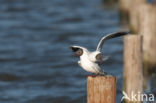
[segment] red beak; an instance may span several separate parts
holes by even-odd
[[[74,54],[74,56],[79,56],[76,54]]]

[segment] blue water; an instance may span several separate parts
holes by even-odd
[[[121,28],[119,21],[119,14],[116,6],[109,7],[109,5],[103,5],[101,0],[0,0],[0,103],[86,103],[86,77],[89,73],[86,72],[77,65],[78,58],[72,57],[73,53],[70,51],[69,46],[74,44],[84,46],[93,51],[96,47],[100,38],[108,33],[119,31]],[[103,50],[104,55],[110,56],[110,59],[105,62],[102,68],[107,72],[117,76],[118,80],[117,91],[117,100],[119,103],[121,98],[122,82],[122,67],[123,63],[122,59],[123,45],[121,38],[117,38],[109,41],[104,45]]]

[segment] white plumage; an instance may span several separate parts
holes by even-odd
[[[107,35],[103,37],[102,38],[99,43],[96,50],[93,52],[88,51],[85,47],[79,46],[72,46],[70,47],[73,52],[75,52],[76,55],[80,56],[80,61],[78,61],[78,63],[80,66],[81,67],[88,72],[91,72],[92,73],[105,75],[106,74],[103,69],[100,68],[99,63],[101,63],[109,57],[103,57],[101,52],[102,48],[103,45],[105,41],[110,39],[113,38],[125,35],[129,33],[130,32],[115,32],[117,33],[112,33]]]

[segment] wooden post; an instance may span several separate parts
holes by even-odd
[[[124,67],[123,78],[124,82],[123,85],[124,89],[123,87],[124,92],[126,92],[129,98],[133,98],[131,97],[131,93],[135,94],[142,93],[143,89],[143,72],[142,55],[142,39],[141,35],[129,35],[124,37]],[[142,103],[139,101],[130,101],[126,100],[125,99],[126,103]]]
[[[131,25],[129,26],[131,31],[134,33],[138,33],[139,23],[139,19],[138,15],[139,17],[138,11],[139,11],[138,7],[133,7],[132,9],[131,7],[130,13],[129,17],[130,15],[129,19],[130,17],[129,21],[130,23],[129,24]]]
[[[119,0],[120,10],[124,12],[128,12],[129,10],[131,0]]]
[[[116,77],[112,76],[88,76],[87,79],[87,103],[116,103]]]
[[[120,23],[123,24],[127,24],[129,19],[129,9],[131,0],[119,0],[119,5],[120,13],[119,11],[120,15]]]
[[[138,33],[138,28],[139,24],[138,21],[139,23],[138,16],[139,16],[138,12],[140,5],[144,4],[148,1],[146,0],[131,0],[130,5],[132,6],[129,8],[129,12],[130,16],[129,14],[130,18],[130,21],[129,19],[130,23],[130,28],[132,32],[137,33]]]
[[[120,6],[120,17],[123,22],[122,18],[123,19],[126,20],[126,19],[130,21],[130,25],[131,31],[137,32],[138,23],[136,22],[138,18],[137,11],[139,5],[146,3],[147,0],[120,0],[120,4],[119,2]]]
[[[143,35],[143,52],[144,68],[144,74],[147,75],[152,75],[150,74],[154,72],[154,70],[155,66],[156,68],[156,3],[154,4],[147,3],[149,4],[145,4],[140,7],[139,12],[139,34]]]

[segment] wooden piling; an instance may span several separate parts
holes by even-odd
[[[139,20],[138,16],[139,16],[138,12],[140,5],[145,4],[146,4],[147,0],[131,0],[130,4],[131,6],[129,9],[129,14],[130,28],[133,33],[138,33],[139,22],[138,18]]]
[[[87,103],[116,103],[116,77],[112,76],[88,76],[87,79]]]
[[[141,5],[140,9],[139,10],[139,34],[143,35],[143,54],[144,70],[144,74],[147,75],[152,75],[150,74],[154,72],[154,70],[155,66],[156,68],[156,2],[155,4],[153,3],[149,3],[147,4]]]
[[[132,0],[130,4],[132,6],[129,10],[129,14],[130,18],[129,16],[130,20],[129,18],[130,24],[130,28],[133,33],[138,33],[139,25],[139,12],[138,14],[139,10],[139,9],[142,4],[146,4],[147,2],[147,0]]]
[[[124,21],[125,23],[125,20],[129,21],[130,26],[131,30],[132,31],[136,32],[137,31],[138,23],[136,22],[137,18],[138,20],[137,13],[138,6],[147,2],[147,0],[120,0],[119,5],[120,3],[120,15],[121,21]]]
[[[125,91],[130,99],[131,97],[131,93],[133,92],[135,94],[142,93],[143,89],[143,71],[142,54],[142,36],[140,35],[129,35],[124,37],[124,64],[123,81],[123,85],[124,89],[123,87],[124,93]],[[126,103],[140,103],[142,102],[138,101],[125,100]]]
[[[120,17],[120,23],[124,25],[128,23],[129,17],[129,10],[130,4],[130,0],[119,0],[119,9],[120,13],[119,11]]]
[[[132,9],[131,7],[130,13],[129,17],[130,15],[129,19],[130,17],[129,22],[129,23],[130,27],[129,25],[131,32],[136,33],[138,34],[139,22],[139,13],[138,15],[139,10],[138,7],[133,7]]]
[[[120,10],[124,12],[129,12],[129,9],[131,0],[119,0]]]

